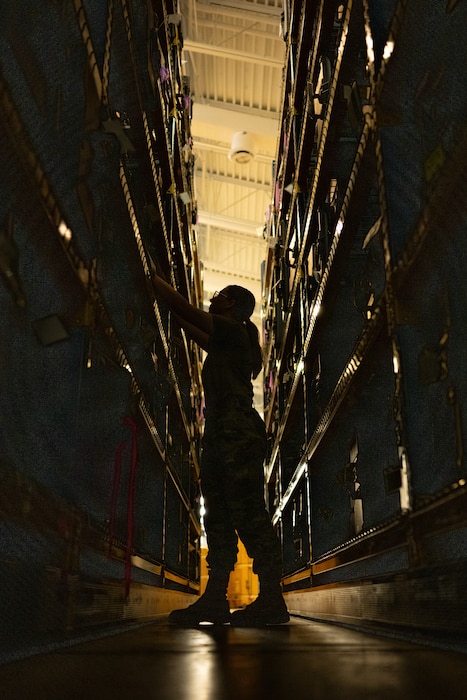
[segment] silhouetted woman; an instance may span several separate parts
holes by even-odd
[[[221,624],[229,622],[238,626],[260,626],[288,622],[289,616],[282,594],[280,582],[282,568],[279,542],[265,506],[263,466],[266,448],[266,436],[264,423],[253,406],[252,379],[258,375],[262,366],[262,354],[256,326],[250,319],[255,307],[255,300],[250,291],[240,286],[232,285],[213,295],[208,313],[194,306],[159,276],[155,276],[154,282],[157,295],[166,302],[190,337],[207,352],[202,373],[206,409],[201,461],[201,488],[205,503],[205,525],[208,547],[209,577],[205,593],[190,607],[172,612],[169,619],[176,624],[192,625],[205,621]],[[230,614],[226,596],[229,577],[237,558],[238,534],[253,562],[253,569],[259,576],[260,592],[256,600],[244,609]]]

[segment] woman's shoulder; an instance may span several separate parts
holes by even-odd
[[[213,333],[210,339],[219,342],[227,342],[236,344],[244,338],[246,331],[244,324],[240,321],[220,315],[213,314]]]
[[[241,328],[243,328],[243,323],[235,319],[225,316],[217,314],[213,314],[213,324],[215,328],[223,329],[228,330],[237,331]]]

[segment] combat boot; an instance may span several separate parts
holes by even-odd
[[[192,605],[184,609],[178,609],[171,612],[169,616],[169,622],[175,624],[183,626],[195,626],[203,622],[207,622],[215,624],[225,624],[230,622],[230,610],[226,596],[228,581],[230,575],[230,571],[228,575],[210,576],[206,589],[202,596]]]
[[[255,601],[242,610],[235,611],[231,616],[231,625],[241,627],[265,627],[269,625],[277,625],[287,623],[290,618],[279,583],[278,585],[261,587],[259,595]]]

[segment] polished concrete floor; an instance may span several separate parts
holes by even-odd
[[[289,625],[261,630],[206,626],[195,629],[174,628],[164,620],[114,635],[0,666],[0,699],[5,700],[177,700],[257,700],[283,698],[287,700],[406,700],[465,700],[467,696],[467,655],[370,635],[328,624],[293,618]]]

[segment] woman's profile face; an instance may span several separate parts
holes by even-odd
[[[221,314],[231,306],[231,300],[228,294],[228,288],[224,288],[223,290],[214,293],[210,300],[209,313],[216,313]]]

